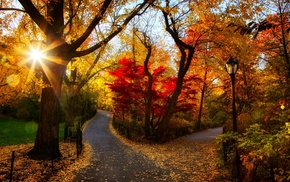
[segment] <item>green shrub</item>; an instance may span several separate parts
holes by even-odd
[[[241,170],[242,175],[241,176],[243,181],[269,181],[273,180],[278,181],[290,181],[290,147],[289,143],[290,139],[290,123],[286,123],[280,130],[275,133],[270,132],[265,130],[260,124],[256,124],[252,125],[248,128],[244,134],[230,133],[223,134],[219,141],[221,146],[220,151],[220,158],[224,160],[224,167],[231,171],[232,165],[227,165],[234,162],[234,146],[236,145],[239,152],[239,155],[242,163]],[[226,153],[226,160],[225,160],[225,155]],[[227,144],[225,148],[225,144]]]

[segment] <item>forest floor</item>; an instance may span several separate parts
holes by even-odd
[[[117,134],[115,130],[110,125],[110,129],[113,135],[117,137],[122,143],[126,145],[137,153],[141,154],[149,160],[155,163],[156,166],[164,170],[170,172],[157,181],[210,181],[215,181],[220,172],[217,166],[217,159],[218,161],[216,146],[214,141],[201,142],[190,140],[186,136],[163,144],[142,144],[131,141]],[[58,181],[69,182],[73,181],[79,170],[90,165],[92,153],[92,147],[85,142],[83,154],[77,158],[76,151],[76,147],[75,143],[69,143],[61,142],[60,147],[62,155],[62,159],[53,161],[53,171],[52,168],[52,160],[44,160],[40,161],[30,159],[25,155],[33,146],[33,144],[20,145],[0,147],[0,182],[4,182],[9,181],[12,151],[15,151],[15,158],[13,172],[13,181],[33,182],[44,181]],[[138,174],[143,176],[147,174]]]
[[[170,171],[170,176],[165,177],[164,180],[169,179],[173,181],[215,181],[216,176],[220,173],[216,165],[217,159],[216,145],[213,141],[200,143],[186,140],[182,138],[163,144],[154,145],[150,144],[141,144],[130,141],[118,135],[113,131],[114,135],[118,137],[121,142],[131,147],[136,151],[146,156],[151,160],[155,162],[157,166]],[[15,159],[13,173],[13,181],[33,182],[44,181],[64,181],[68,182],[73,180],[79,169],[86,167],[90,164],[91,149],[89,145],[85,143],[84,151],[82,155],[77,158],[76,155],[75,143],[61,143],[60,146],[61,152],[63,156],[60,160],[55,160],[54,163],[53,172],[51,166],[51,160],[42,161],[38,161],[30,159],[25,154],[32,148],[33,144],[0,147],[0,181],[3,182],[9,181],[12,150],[15,151]]]
[[[61,142],[60,145],[60,150],[62,154],[62,158],[58,160],[53,160],[53,169],[51,160],[33,160],[28,158],[27,152],[33,148],[33,144],[27,144],[8,146],[0,146],[0,182],[6,182],[10,181],[10,173],[11,165],[12,151],[14,151],[15,155],[13,171],[13,181],[29,182],[52,181],[72,181],[76,172],[81,168],[83,168],[89,164],[91,155],[91,149],[89,145],[85,143],[83,153],[77,158],[76,151],[76,146],[75,142]]]

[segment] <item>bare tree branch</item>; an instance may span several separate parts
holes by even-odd
[[[59,39],[57,38],[62,37],[56,33],[53,29],[52,25],[47,22],[43,15],[40,14],[40,13],[30,0],[19,0],[19,1],[29,15],[32,19],[39,27],[47,36],[51,37],[52,40]]]
[[[107,43],[119,33],[123,30],[134,17],[139,13],[141,9],[143,9],[146,4],[148,4],[148,1],[144,0],[145,1],[141,4],[131,12],[131,13],[124,21],[122,25],[121,25],[109,35],[104,39],[93,46],[85,50],[81,51],[76,51],[74,57],[78,57],[86,55],[94,51],[103,45]],[[147,7],[151,5],[149,2],[149,5]]]
[[[1,10],[4,11],[18,11],[26,13],[26,11],[22,9],[16,8],[0,8],[0,12]]]
[[[94,29],[97,24],[101,21],[105,13],[108,9],[112,1],[113,0],[105,0],[103,3],[102,8],[101,6],[99,14],[97,14],[91,23],[87,28],[83,35],[74,42],[73,43],[70,47],[73,50],[75,50],[81,46],[82,44],[89,36]]]
[[[4,84],[0,84],[0,87],[3,87],[9,85],[6,83]]]

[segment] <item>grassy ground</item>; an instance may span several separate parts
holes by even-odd
[[[21,144],[31,143],[35,141],[36,133],[38,125],[36,122],[30,121],[32,122],[23,121],[19,121],[14,119],[8,118],[1,118],[0,116],[0,146],[5,146]],[[64,139],[63,138],[64,132],[64,124],[60,124],[60,130],[59,132],[60,140]]]

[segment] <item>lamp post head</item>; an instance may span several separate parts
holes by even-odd
[[[238,61],[232,58],[232,57],[226,62],[225,66],[226,70],[227,71],[229,75],[235,75],[238,69]]]

